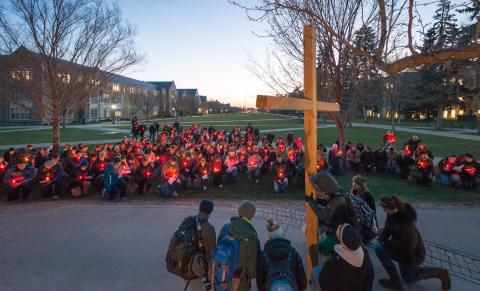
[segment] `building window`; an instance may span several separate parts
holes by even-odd
[[[10,108],[10,119],[13,120],[21,120],[30,119],[31,117],[30,110],[17,106],[13,106],[11,107]]]
[[[15,80],[32,80],[33,78],[33,76],[32,71],[28,70],[13,70],[11,73],[11,78]]]
[[[64,73],[58,73],[58,77],[60,81],[61,80],[64,83],[69,83],[70,81],[70,74]]]
[[[129,90],[130,95],[131,94],[135,94],[135,87],[130,87]]]
[[[117,117],[121,117],[122,116],[122,112],[120,111],[115,111],[115,116]]]
[[[98,110],[97,108],[93,108],[91,109],[90,110],[90,118],[97,118],[98,116]]]
[[[121,85],[116,83],[113,83],[112,86],[112,91],[115,92],[120,92],[121,90]]]

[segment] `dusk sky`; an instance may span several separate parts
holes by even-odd
[[[126,72],[127,76],[147,81],[158,81],[175,80],[177,88],[198,88],[201,95],[206,95],[210,99],[216,99],[239,106],[243,106],[247,96],[247,105],[254,106],[255,102],[255,96],[259,93],[271,93],[265,85],[260,81],[246,68],[250,54],[257,59],[264,59],[268,48],[269,40],[260,38],[254,35],[251,31],[262,32],[262,24],[249,21],[243,10],[230,4],[225,0],[210,0],[206,1],[192,0],[163,0],[159,1],[145,0],[116,0],[128,21],[136,26],[138,34],[136,41],[140,53],[145,54],[147,63],[142,66],[137,67],[131,72]]]

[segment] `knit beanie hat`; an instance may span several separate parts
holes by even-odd
[[[88,167],[89,163],[87,159],[86,161],[85,159],[80,162],[80,167]]]
[[[360,175],[357,175],[353,177],[352,181],[356,184],[360,185],[363,189],[365,189],[367,185],[367,179],[364,177]]]
[[[357,230],[356,228],[349,224],[343,224],[338,227],[336,233],[337,238],[340,242],[342,244],[346,246],[349,250],[354,251],[358,249],[361,245],[362,240],[361,236]]]
[[[256,210],[254,203],[248,200],[243,200],[238,208],[238,213],[240,217],[243,217],[249,220],[250,220],[254,217]]]
[[[268,235],[269,239],[283,238],[283,231],[281,227],[277,221],[275,221],[271,218],[270,217],[267,221],[267,226]]]
[[[328,195],[332,195],[336,193],[336,191],[340,188],[337,182],[331,174],[327,172],[323,171],[319,172],[315,175],[311,177],[311,182],[317,185],[318,189]]]
[[[208,215],[210,215],[213,210],[214,206],[214,203],[212,201],[208,200],[203,200],[200,202],[199,211],[200,213],[204,213]]]

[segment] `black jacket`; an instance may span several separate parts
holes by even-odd
[[[374,272],[372,264],[366,250],[364,248],[364,258],[362,266],[359,268],[352,266],[336,253],[333,254],[326,262],[323,267],[318,279],[322,291],[371,291],[374,278]]]
[[[272,260],[277,261],[281,261],[286,259],[290,254],[290,268],[295,278],[296,283],[299,290],[305,290],[307,286],[307,282],[306,275],[301,258],[297,251],[291,246],[291,241],[284,239],[273,239],[267,241],[265,245],[257,267],[257,275],[256,279],[258,291],[265,291],[267,276],[269,268],[268,264],[264,257],[264,252]]]
[[[385,226],[381,234],[380,239],[383,243],[385,248],[391,255],[394,260],[411,267],[417,267],[424,262],[426,253],[422,237],[416,227],[415,223],[417,219],[417,215],[415,209],[410,204],[406,204],[405,210],[392,215],[387,215]]]

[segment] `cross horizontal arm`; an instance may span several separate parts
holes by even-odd
[[[256,107],[260,109],[268,109],[291,110],[299,110],[303,111],[307,110],[311,110],[312,106],[312,101],[306,99],[285,97],[283,96],[274,96],[258,95],[256,102]],[[336,112],[340,111],[338,103],[333,103],[318,101],[316,101],[316,105],[317,111],[324,112]]]

